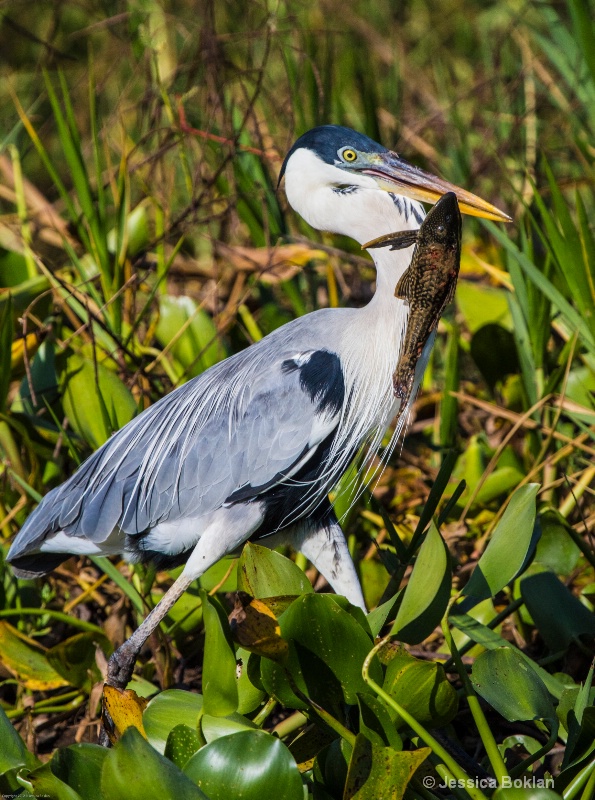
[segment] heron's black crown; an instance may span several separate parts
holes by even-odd
[[[279,183],[285,173],[287,162],[295,151],[303,148],[314,151],[324,162],[333,165],[337,159],[337,153],[342,147],[351,146],[357,151],[368,153],[377,153],[388,152],[386,148],[367,136],[346,127],[335,125],[323,125],[310,130],[297,139],[284,160],[279,177]]]

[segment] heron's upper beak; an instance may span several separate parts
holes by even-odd
[[[421,202],[434,203],[447,192],[453,192],[457,197],[461,212],[471,215],[498,221],[511,222],[511,217],[477,196],[421,169],[410,164],[391,151],[380,153],[359,153],[358,163],[353,168],[362,173],[374,177],[380,188],[388,191],[395,192]]]

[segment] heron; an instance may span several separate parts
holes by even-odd
[[[407,323],[408,306],[394,295],[395,285],[411,260],[412,248],[399,251],[373,250],[377,285],[371,301],[363,308],[324,308],[293,320],[171,392],[120,429],[65,482],[49,492],[30,515],[14,541],[7,557],[18,577],[31,578],[46,574],[72,555],[123,555],[129,562],[152,562],[163,568],[186,566],[134,633],[110,657],[106,683],[122,689],[129,681],[142,646],[183,592],[212,565],[250,539],[275,547],[286,542],[302,553],[327,580],[334,591],[366,611],[361,586],[340,525],[327,495],[362,448],[374,455],[400,405],[392,390],[392,379]],[[503,221],[510,218],[486,201],[411,164],[365,135],[344,127],[325,124],[302,135],[289,150],[280,171],[289,205],[314,228],[352,237],[361,244],[384,234],[418,228],[424,216],[423,202],[435,203],[446,192],[455,192],[462,212]],[[417,365],[416,382],[418,386],[431,346],[429,341]]]

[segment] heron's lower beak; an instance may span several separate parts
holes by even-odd
[[[461,212],[471,215],[498,221],[511,222],[511,217],[477,196],[444,180],[408,163],[393,152],[370,154],[369,165],[359,169],[361,172],[374,177],[380,188],[388,191],[395,192],[415,200],[434,204],[440,197],[449,192],[453,192],[457,197]]]

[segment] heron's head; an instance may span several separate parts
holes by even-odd
[[[447,192],[455,193],[462,212],[501,221],[511,221],[508,216],[480,198],[440,178],[411,165],[394,153],[363,134],[341,126],[327,125],[312,129],[297,140],[286,157],[281,170],[280,179],[285,177],[285,188],[289,203],[312,227],[350,236],[361,243],[385,233],[419,227],[424,215],[420,202],[434,203]]]

